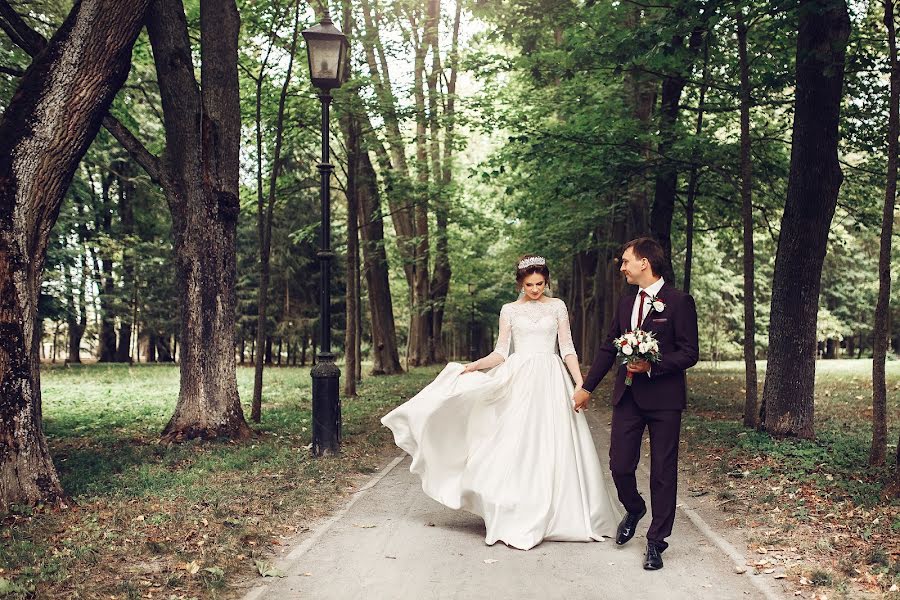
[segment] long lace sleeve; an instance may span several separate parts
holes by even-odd
[[[572,337],[569,320],[568,312],[564,302],[561,300],[557,302],[556,311],[559,349],[562,359],[571,354],[577,356]]]
[[[499,332],[497,341],[494,349],[494,353],[499,354],[504,360],[508,358],[511,342],[511,310],[508,305],[504,305],[501,310],[499,318]]]

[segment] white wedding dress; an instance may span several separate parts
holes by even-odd
[[[485,519],[487,545],[500,541],[519,549],[530,549],[544,540],[567,541],[591,541],[614,536],[620,515],[613,497],[608,491],[584,413],[573,412],[573,386],[561,356],[575,353],[565,303],[545,297],[541,300],[506,304],[501,311],[499,339],[490,359],[503,362],[488,372],[463,373],[463,365],[452,362],[416,396],[383,417],[381,422],[392,430],[396,444],[412,456],[410,470],[420,476],[425,493],[450,508],[467,510]]]

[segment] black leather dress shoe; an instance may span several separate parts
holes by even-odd
[[[626,513],[617,528],[616,545],[622,545],[629,541],[634,536],[636,529],[636,527],[641,518],[646,515],[646,506],[638,513]]]
[[[663,562],[661,558],[661,552],[659,547],[652,541],[648,541],[647,550],[645,560],[643,566],[644,570],[658,570],[663,568]]]

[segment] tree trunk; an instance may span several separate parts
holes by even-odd
[[[74,287],[68,267],[65,267],[65,274],[67,285],[67,295],[68,307],[67,311],[68,347],[68,356],[65,363],[81,364],[80,352],[81,344],[86,326],[86,294],[84,276],[79,279],[79,297],[77,307],[74,291]]]
[[[156,349],[157,361],[163,363],[170,363],[175,362],[173,348],[170,346],[168,334],[156,335],[156,341],[155,345]]]
[[[410,21],[414,49],[413,90],[416,124],[415,146],[416,150],[416,172],[415,201],[413,209],[416,238],[414,243],[413,284],[411,291],[410,322],[408,345],[408,363],[419,367],[431,363],[432,332],[429,265],[430,257],[429,221],[428,216],[431,193],[429,187],[429,166],[427,142],[427,125],[425,81],[425,60],[428,49],[427,19],[423,36],[419,35],[417,19],[410,15]]]
[[[403,372],[399,357],[395,325],[384,234],[384,224],[377,176],[367,151],[360,154],[359,184],[356,189],[360,195],[358,206],[360,210],[360,233],[362,241],[363,259],[363,268],[368,293],[372,343],[373,361],[372,375],[390,374],[398,374]]]
[[[890,70],[890,84],[888,134],[886,143],[888,156],[879,259],[879,289],[874,318],[873,385],[873,435],[870,450],[869,465],[883,465],[886,459],[887,447],[887,411],[886,358],[890,336],[889,313],[890,309],[891,265],[891,251],[894,215],[896,202],[898,166],[898,138],[900,131],[900,67],[897,54],[893,0],[884,0],[884,21],[888,35],[888,47]]]
[[[122,229],[121,234],[125,242],[122,252],[122,275],[123,293],[132,299],[132,314],[136,305],[134,278],[134,257],[130,242],[131,238],[134,234],[133,196],[135,192],[135,186],[132,180],[133,174],[130,161],[123,161],[117,165],[118,176],[119,202],[118,210]],[[116,362],[125,363],[131,362],[130,354],[132,331],[132,321],[123,315],[121,321],[118,345],[115,358]]]
[[[307,355],[309,344],[309,335],[305,329],[302,334],[301,359],[301,366],[306,366],[307,359]]]
[[[50,231],[58,216],[62,200],[79,163],[99,129],[102,118],[128,74],[132,49],[146,12],[147,0],[125,4],[108,0],[84,0],[75,4],[64,23],[26,71],[0,122],[0,512],[5,512],[11,504],[27,504],[58,499],[63,493],[43,433],[38,351],[37,306]]]
[[[343,384],[343,395],[349,397],[356,396],[357,392],[360,352],[360,269],[359,232],[360,167],[362,148],[360,125],[356,112],[365,109],[359,106],[357,90],[353,89],[348,94],[348,107],[342,113],[339,120],[341,129],[345,139],[347,166],[345,196],[347,204],[347,244],[346,267],[345,312],[345,335],[344,348],[345,364]],[[342,0],[344,32],[352,41],[354,35],[350,0]]]
[[[691,34],[687,48],[684,47],[684,34],[674,34],[665,52],[677,65],[664,77],[661,88],[659,124],[659,142],[658,146],[659,164],[657,168],[653,205],[650,215],[650,225],[651,235],[658,241],[665,251],[667,263],[661,276],[674,282],[674,273],[672,266],[671,229],[677,195],[678,172],[673,157],[669,156],[676,144],[678,138],[677,129],[681,97],[692,62],[704,38],[704,30],[698,25]],[[678,19],[685,20],[689,18],[682,5],[678,3],[674,9]]]
[[[195,78],[185,14],[181,0],[155,0],[146,22],[155,61],[163,106],[167,145],[160,166],[160,178],[172,213],[176,270],[181,304],[180,335],[180,358],[181,386],[175,412],[162,434],[163,440],[174,441],[191,438],[246,437],[251,433],[245,421],[238,394],[233,350],[235,322],[235,241],[239,202],[238,194],[240,119],[237,65],[237,45],[239,18],[234,0],[209,0],[200,4],[201,54],[201,89]]]
[[[148,340],[147,363],[157,363],[157,335],[151,331],[148,335]]]
[[[678,173],[675,164],[666,158],[670,153],[675,143],[675,129],[680,108],[680,99],[685,83],[684,78],[679,75],[666,77],[662,82],[660,116],[660,141],[658,147],[660,162],[657,168],[654,197],[650,218],[651,236],[659,242],[665,252],[667,263],[661,275],[668,280],[673,280],[671,261],[671,228],[677,192]]]
[[[60,322],[56,321],[55,324],[53,338],[52,347],[51,364],[56,364],[58,345],[59,331],[61,326]]]
[[[345,362],[343,394],[348,397],[357,395],[358,351],[360,343],[359,334],[360,271],[359,250],[358,180],[360,145],[360,136],[358,122],[350,116],[347,131],[347,188],[346,192],[347,210],[347,263],[345,303],[346,313],[345,345],[344,343]]]
[[[299,2],[294,2],[294,25],[286,75],[280,94],[275,127],[275,140],[268,194],[268,200],[264,208],[260,189],[258,201],[258,226],[260,253],[258,300],[257,339],[257,346],[262,345],[267,329],[268,291],[270,279],[271,249],[271,237],[274,205],[276,201],[277,179],[282,165],[281,156],[284,127],[284,117],[287,95],[292,74],[299,30]],[[261,403],[263,380],[263,362],[261,354],[257,354],[255,364],[254,387],[252,400],[251,419],[258,424],[261,419]],[[257,119],[259,119],[259,85],[257,91]],[[257,151],[261,154],[262,144],[258,143]],[[270,344],[267,362],[271,363]],[[264,72],[260,72],[260,85],[264,76]]]
[[[413,186],[406,156],[406,145],[391,85],[388,62],[369,0],[360,0],[366,30],[361,38],[384,126],[389,155],[377,140],[373,145],[385,178],[385,191],[409,290],[410,306],[410,329],[407,348],[407,363],[416,365],[423,361],[420,352],[423,338],[427,342],[430,317],[426,321],[428,300],[427,207],[423,205],[422,172],[422,160],[427,160],[427,155],[419,149],[420,130],[425,125],[417,123],[417,154],[419,158],[419,186]],[[416,112],[424,117],[424,97],[421,90],[424,55],[419,49],[421,45],[416,42],[415,78]],[[416,32],[415,23],[411,29]]]
[[[752,175],[750,125],[751,94],[747,42],[747,27],[744,20],[742,8],[737,9],[737,30],[740,76],[740,161],[743,237],[743,281],[744,327],[743,350],[745,366],[745,401],[743,423],[746,427],[757,427],[758,391],[755,342],[755,286],[752,196]]]
[[[99,349],[98,358],[99,362],[115,362],[117,339],[115,327],[115,297],[116,293],[113,275],[113,261],[109,249],[102,249],[100,260],[100,270],[97,274],[101,286],[100,303],[100,312],[101,322],[99,338]],[[97,229],[109,238],[113,238],[112,223],[112,207],[110,197],[111,186],[114,180],[111,172],[101,176],[101,208]]]
[[[814,437],[814,397],[817,307],[819,301],[822,267],[826,251],[828,234],[843,177],[838,160],[839,121],[846,47],[850,29],[846,0],[806,0],[800,3],[797,45],[795,103],[791,158],[786,205],[782,217],[772,289],[768,366],[764,385],[765,429],[776,436]]]
[[[699,179],[699,168],[697,164],[693,163],[690,170],[685,211],[685,250],[683,288],[683,292],[690,293],[693,261],[693,249],[695,222],[695,203],[698,191]],[[709,85],[708,81],[709,73],[709,35],[704,40],[702,79],[699,94],[697,119],[695,129],[695,136],[699,139],[703,129],[706,102],[705,101]]]
[[[454,142],[456,85],[458,69],[458,45],[461,11],[461,0],[457,0],[449,56],[449,76],[443,118],[446,124],[444,130],[444,149],[442,157],[439,140],[439,98],[438,79],[443,69],[441,63],[439,42],[440,0],[428,0],[427,43],[431,46],[432,68],[428,78],[429,120],[431,135],[431,149],[432,171],[436,191],[434,204],[436,224],[433,273],[430,285],[431,303],[433,307],[431,328],[433,341],[431,361],[437,363],[445,363],[447,358],[443,343],[443,323],[446,298],[449,292],[452,273],[449,257],[448,231],[452,186],[452,163]]]

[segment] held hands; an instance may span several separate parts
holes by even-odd
[[[583,389],[579,385],[576,389],[573,398],[574,405],[573,409],[576,413],[588,408],[590,397],[590,393]]]
[[[627,363],[627,371],[634,374],[643,373],[647,373],[651,370],[651,365],[648,361],[642,360],[632,362]]]

